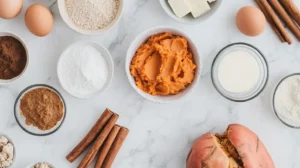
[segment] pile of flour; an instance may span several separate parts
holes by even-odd
[[[96,30],[101,29],[105,27],[111,23],[116,16],[119,8],[120,3],[119,0],[65,0],[65,4],[68,15],[75,25],[82,29],[87,30]]]
[[[286,122],[291,125],[296,126],[300,126],[300,75],[297,75],[289,77],[282,82],[277,89],[276,93],[275,94],[274,103],[275,109],[279,116],[281,118]]]
[[[107,63],[101,53],[97,49],[92,46],[80,43],[68,49],[62,56],[58,65],[58,74],[62,85],[64,89],[72,95],[76,97],[83,98],[88,98],[97,92],[102,89],[107,82],[108,78],[108,68]]]

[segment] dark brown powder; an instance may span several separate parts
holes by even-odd
[[[40,129],[41,130],[48,130],[54,127],[62,118],[64,114],[64,106],[62,101],[58,94],[51,90],[46,88],[40,88],[29,91],[22,98],[20,107],[21,111],[21,115],[25,116],[27,125],[32,125]]]
[[[2,36],[4,37],[0,37],[0,79],[5,79],[3,80],[11,79],[21,74],[25,67],[27,61],[25,48],[24,47],[21,42],[13,37],[9,36]]]

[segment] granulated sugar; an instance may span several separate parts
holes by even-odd
[[[102,55],[96,48],[91,45],[79,43],[66,50],[63,54],[60,59],[58,66],[58,75],[61,83],[64,89],[72,95],[79,98],[89,98],[99,91],[104,87],[107,82],[108,78],[108,67],[107,63],[105,59]]]
[[[119,0],[65,0],[65,4],[67,11],[68,15],[75,25],[82,29],[91,31],[101,29],[107,26],[113,21],[117,14],[119,7],[120,3]]]

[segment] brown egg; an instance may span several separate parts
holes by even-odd
[[[23,5],[22,0],[0,0],[0,18],[9,19],[11,19],[15,17],[19,14],[21,10]]]
[[[42,5],[38,4],[33,4],[35,5],[31,5],[27,10],[25,16],[25,23],[27,27],[34,35],[39,36],[44,36],[48,35],[51,31],[53,26],[53,17],[51,13],[48,8],[47,8]]]
[[[239,30],[244,34],[248,36],[257,36],[263,32],[265,28],[266,24],[266,19],[264,15],[261,10],[255,7],[250,6],[246,6],[246,7],[241,8],[238,12],[236,16],[236,24]]]

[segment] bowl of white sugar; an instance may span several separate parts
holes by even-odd
[[[106,31],[110,29],[115,25],[116,25],[120,18],[122,14],[123,8],[123,0],[58,0],[58,6],[60,14],[65,23],[72,29],[82,34],[91,35],[99,34]]]
[[[296,74],[292,74],[285,77],[279,82],[274,91],[273,98],[273,109],[278,119],[284,124],[289,127],[294,128],[300,129],[300,73],[294,73]]]
[[[68,47],[61,55],[59,59],[57,67],[57,71],[58,77],[62,87],[71,95],[77,98],[86,99],[91,98],[97,94],[102,93],[108,87],[112,80],[114,71],[113,61],[109,51],[102,46],[96,43],[92,42],[75,42]]]
[[[227,46],[222,49],[217,55],[214,59],[211,71],[211,76],[213,84],[218,92],[224,97],[232,101],[239,102],[243,102],[251,100],[258,96],[262,92],[266,86],[268,79],[269,75],[269,71],[267,62],[265,58],[261,52],[256,48],[250,44],[242,43],[235,43]]]

